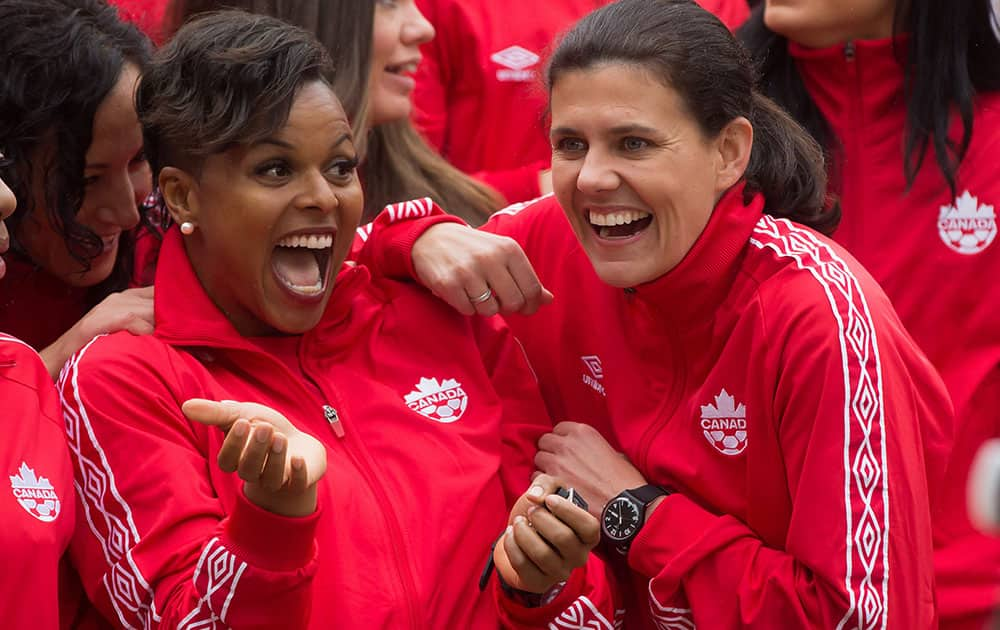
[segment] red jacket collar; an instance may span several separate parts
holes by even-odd
[[[203,346],[257,349],[245,340],[210,298],[200,283],[187,256],[179,229],[173,225],[165,235],[157,266],[155,283],[154,312],[156,322],[155,335],[173,345]],[[328,329],[346,318],[352,308],[348,296],[354,291],[351,287],[363,273],[363,268],[344,265],[335,279],[335,286],[321,324]]]
[[[839,139],[845,140],[852,134],[863,133],[869,142],[883,138],[897,141],[902,129],[902,122],[905,114],[903,62],[908,50],[909,36],[901,36],[877,40],[861,40],[822,49],[810,49],[789,41],[789,52],[794,59],[808,91]]]
[[[764,202],[762,195],[754,195],[748,204],[743,203],[744,184],[740,183],[725,193],[716,205],[706,227],[689,252],[675,268],[654,281],[635,287],[636,297],[653,308],[660,316],[679,326],[699,321],[710,321],[712,313],[725,298],[733,284],[739,267],[739,261],[754,228],[762,214]]]

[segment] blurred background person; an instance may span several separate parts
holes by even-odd
[[[989,0],[959,0],[943,3],[932,0],[860,0],[828,2],[802,0],[794,2],[764,1],[740,33],[762,71],[762,88],[810,131],[829,153],[831,190],[840,199],[844,217],[833,237],[866,266],[888,294],[906,327],[944,378],[956,410],[956,441],[935,519],[937,596],[944,628],[981,628],[1000,595],[1000,541],[980,536],[968,522],[965,489],[971,459],[983,441],[1000,433],[1000,317],[1000,293],[992,288],[991,279],[1000,277],[1000,245],[997,241],[997,211],[1000,207],[1000,50]]]
[[[5,34],[0,40],[0,131],[9,161],[8,182],[17,200],[17,209],[7,222],[11,234],[6,276],[0,280],[0,330],[13,334],[39,351],[51,374],[56,376],[67,357],[97,334],[123,329],[139,334],[153,330],[152,295],[150,289],[122,291],[129,285],[133,265],[134,229],[142,219],[139,207],[152,186],[133,100],[134,87],[149,55],[149,43],[136,27],[119,21],[116,10],[99,0],[0,0],[0,20]]]
[[[418,68],[391,68],[402,75],[413,74],[415,118],[419,130],[451,163],[501,192],[509,204],[525,201],[551,191],[550,152],[543,122],[546,98],[538,73],[562,32],[590,11],[607,4],[607,0],[548,0],[540,3],[527,0],[418,0],[418,4],[438,33],[436,39],[422,44],[424,59]],[[700,4],[720,17],[733,30],[749,15],[746,0],[700,0]]]

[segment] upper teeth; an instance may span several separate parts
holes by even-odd
[[[333,236],[329,234],[324,235],[294,235],[285,237],[279,240],[276,245],[284,247],[302,247],[312,249],[327,249],[333,246]]]
[[[598,214],[593,212],[588,213],[590,223],[597,226],[611,226],[627,224],[649,217],[651,213],[634,210],[625,210],[602,214]]]
[[[412,62],[390,67],[390,71],[394,73],[406,73],[415,72],[418,66],[419,65],[415,63]]]

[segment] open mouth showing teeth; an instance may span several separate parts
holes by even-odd
[[[650,213],[634,210],[624,210],[608,213],[599,214],[588,212],[588,220],[592,228],[599,237],[605,239],[624,239],[635,235],[650,226],[653,217]]]
[[[396,65],[386,66],[385,70],[390,73],[403,75],[415,72],[417,68],[417,64],[412,62],[401,64]]]
[[[291,292],[302,297],[310,298],[317,297],[323,294],[326,284],[334,237],[329,234],[294,235],[285,237],[278,241],[272,255],[272,269],[280,282]]]

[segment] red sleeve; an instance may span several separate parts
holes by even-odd
[[[933,594],[930,512],[916,400],[920,395],[899,357],[919,351],[881,327],[869,327],[851,304],[837,304],[834,313],[853,323],[847,335],[840,335],[826,296],[791,294],[784,309],[764,312],[758,338],[769,340],[762,359],[750,358],[755,368],[776,375],[772,421],[776,434],[774,458],[782,461],[787,482],[787,511],[776,520],[788,523],[785,532],[756,532],[734,516],[716,514],[679,492],[666,497],[650,517],[628,554],[631,568],[650,578],[651,610],[688,609],[698,628],[821,628],[854,627],[924,628],[936,625]],[[882,301],[871,305],[874,310],[890,307]],[[778,500],[771,509],[786,509]]]
[[[446,213],[428,197],[389,205],[369,223],[359,227],[347,259],[362,265],[383,276],[401,279],[411,279],[416,277],[410,256],[413,244],[428,228],[439,223],[448,222],[465,223],[460,218]]]
[[[312,600],[311,585],[316,566],[315,533],[319,512],[304,518],[288,518],[269,513],[251,504],[240,492],[227,514],[207,471],[218,464],[207,433],[216,429],[192,425],[181,414],[179,397],[166,379],[184,380],[185,391],[201,391],[194,375],[177,369],[173,358],[156,339],[123,347],[114,336],[96,338],[68,361],[59,385],[81,502],[71,553],[89,597],[105,617],[121,627],[161,628],[196,627],[219,620],[230,628],[306,628]]]

